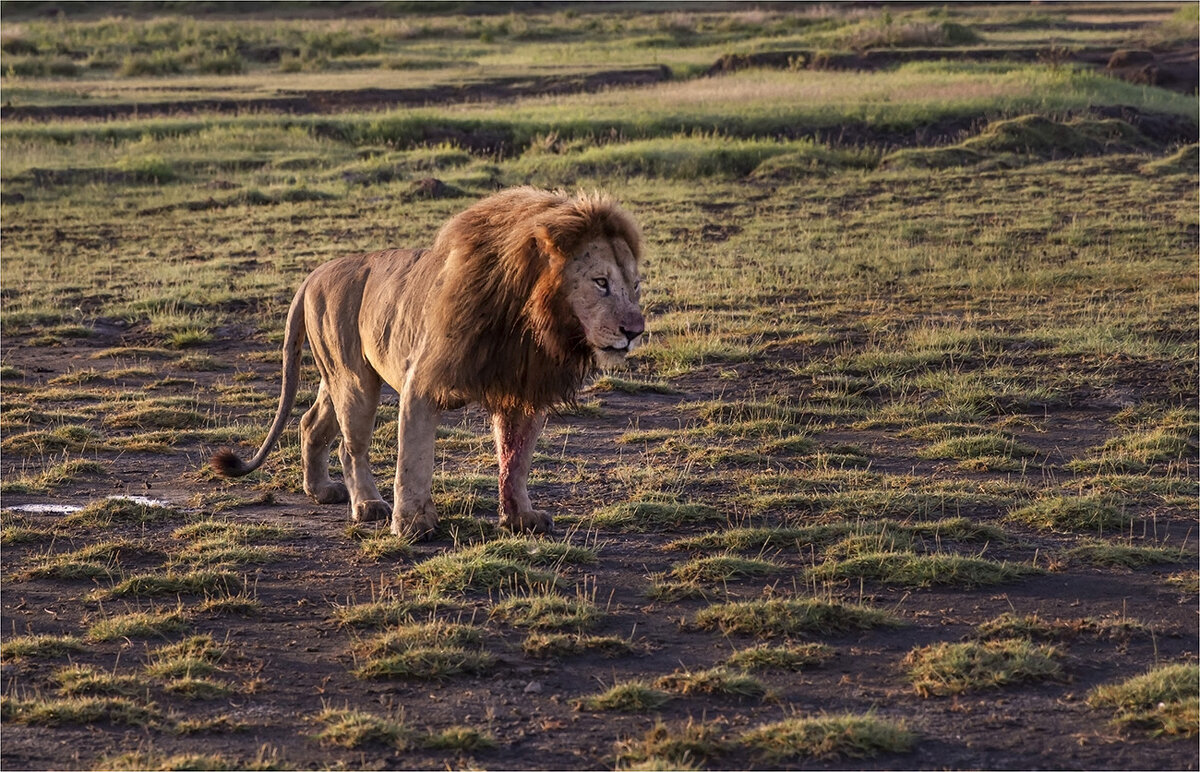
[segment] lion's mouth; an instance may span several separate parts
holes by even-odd
[[[630,347],[628,341],[621,341],[615,344],[601,348],[598,350],[608,353],[625,355],[629,353]]]

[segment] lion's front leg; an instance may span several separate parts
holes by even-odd
[[[529,499],[527,484],[533,454],[539,436],[545,424],[545,413],[537,412],[531,414],[517,411],[505,413],[493,413],[492,418],[499,468],[500,525],[514,531],[528,531],[536,533],[547,533],[553,529],[552,517],[547,513],[534,510]]]
[[[422,538],[428,536],[437,528],[438,518],[432,499],[432,484],[436,430],[440,412],[432,401],[415,393],[410,375],[400,393],[398,424],[398,455],[391,529],[394,534]]]

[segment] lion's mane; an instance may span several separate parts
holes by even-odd
[[[563,268],[578,248],[593,238],[623,239],[637,260],[641,255],[641,237],[635,222],[604,194],[581,194],[574,197],[523,186],[489,197],[449,220],[438,233],[431,251],[422,258],[440,266],[423,310],[425,338],[415,373],[417,387],[442,407],[477,401],[489,410],[533,412],[572,398],[595,363],[583,329],[567,305],[563,285]]]

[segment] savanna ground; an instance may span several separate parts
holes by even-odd
[[[235,18],[152,15],[149,7],[61,5],[52,19],[45,4],[3,6],[3,189],[3,763],[7,768],[436,767],[549,768],[1195,768],[1197,764],[1197,100],[1193,85],[1169,77],[1169,61],[1196,62],[1195,5],[810,7],[650,10],[586,6],[501,14],[496,6],[281,6]],[[558,534],[542,540],[496,532],[495,463],[485,416],[476,408],[444,416],[434,494],[446,526],[434,541],[411,545],[302,496],[295,423],[263,470],[241,481],[218,480],[205,465],[215,448],[257,446],[275,409],[282,317],[302,276],[335,255],[428,242],[443,219],[494,189],[519,184],[612,190],[643,223],[648,249],[644,295],[652,333],[627,370],[601,378],[551,422],[535,462],[534,501],[557,515]],[[381,407],[374,456],[382,483],[395,459],[395,393]],[[300,407],[316,392],[309,366]]]

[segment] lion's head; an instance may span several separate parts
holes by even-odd
[[[450,220],[439,233],[432,250],[445,262],[437,296],[431,303],[431,329],[442,332],[434,343],[442,350],[431,360],[455,366],[452,374],[445,365],[428,374],[427,384],[445,384],[443,403],[480,400],[487,406],[522,406],[536,410],[572,396],[591,367],[618,365],[637,343],[645,328],[639,303],[641,238],[633,219],[605,195],[572,196],[525,187],[508,190],[481,201]]]

